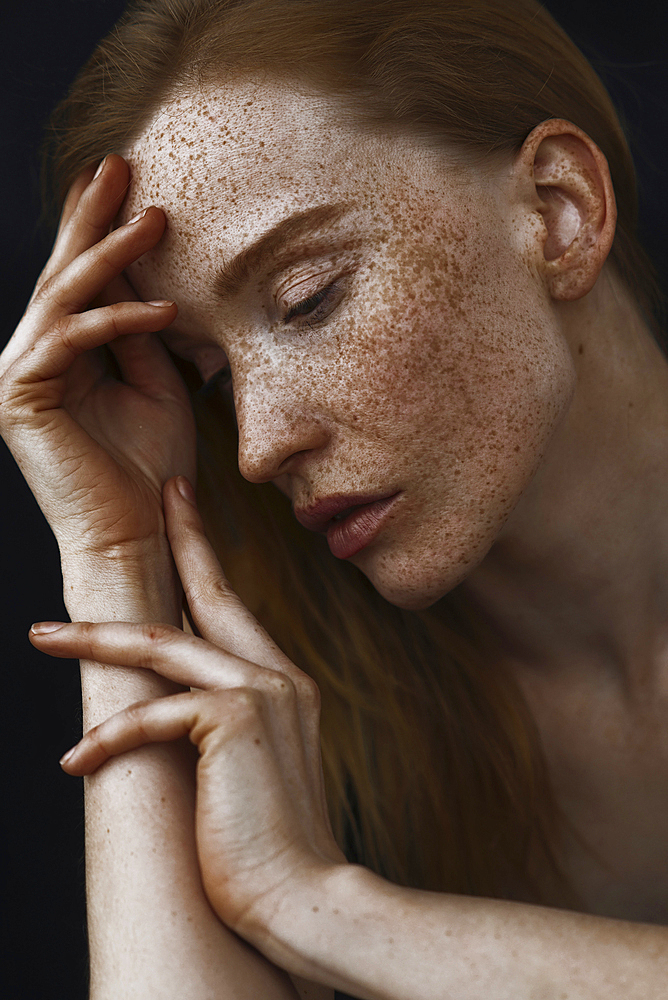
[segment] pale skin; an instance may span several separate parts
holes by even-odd
[[[111,156],[98,177],[85,170],[68,199],[56,248],[24,319],[2,357],[2,429],[54,529],[61,548],[68,610],[77,623],[31,633],[32,642],[53,655],[82,657],[86,735],[64,769],[87,777],[87,865],[94,997],[315,997],[331,1000],[333,987],[369,1000],[663,997],[668,966],[668,809],[666,805],[666,528],[661,516],[668,475],[663,453],[668,412],[668,368],[628,295],[606,263],[614,232],[615,206],[607,165],[593,142],[571,123],[552,120],[536,127],[517,156],[474,168],[459,156],[431,153],[412,139],[369,137],[337,122],[336,106],[321,96],[249,82],[186,95],[166,106],[126,154],[133,176],[120,156]],[[561,806],[599,856],[567,843],[562,862],[584,902],[584,913],[403,889],[346,862],[331,833],[321,784],[316,686],[284,657],[228,588],[187,488],[194,477],[194,434],[185,391],[154,333],[163,330],[167,345],[195,362],[206,379],[229,360],[240,439],[239,468],[251,481],[272,481],[299,506],[336,491],[402,490],[401,501],[379,537],[352,559],[387,599],[406,608],[428,606],[462,580],[490,622],[494,655],[515,671],[537,719]],[[282,260],[264,261],[238,289],[216,282],[219,269],[282,220],[324,205],[350,205],[349,214],[322,219],[316,235],[291,239]],[[106,379],[94,347],[112,343],[126,385]],[[180,583],[202,639],[180,632]],[[309,322],[290,310],[323,292],[321,312]],[[105,234],[120,210],[119,224],[153,203],[141,220]],[[200,751],[196,779],[193,770],[186,734]],[[80,311],[101,294],[110,305]]]

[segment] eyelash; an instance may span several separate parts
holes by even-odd
[[[310,326],[326,317],[339,290],[336,281],[296,304],[287,311],[283,319],[283,323],[287,324],[297,317],[309,317],[299,325]],[[227,365],[212,376],[200,387],[199,394],[206,397],[215,391],[224,392],[230,392],[232,385],[230,366]]]
[[[283,323],[287,324],[297,317],[308,317],[298,325],[310,326],[325,318],[331,310],[333,300],[339,290],[335,281],[331,284],[303,300],[290,307],[283,318]]]

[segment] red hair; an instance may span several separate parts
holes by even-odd
[[[284,500],[273,487],[250,486],[237,473],[235,429],[221,397],[194,400],[200,429],[200,493],[209,528],[234,587],[290,657],[317,680],[323,696],[322,745],[329,804],[335,832],[347,853],[399,883],[431,889],[539,900],[545,896],[576,905],[558,871],[558,818],[534,721],[511,678],[489,668],[478,652],[482,630],[456,590],[427,613],[404,612],[386,603],[352,566],[335,562],[323,545],[295,523]],[[132,4],[112,33],[101,42],[54,115],[47,147],[47,166],[60,199],[80,169],[111,151],[123,151],[141,132],[152,114],[177,89],[237,74],[264,73],[303,79],[339,97],[342,111],[366,127],[417,133],[478,158],[516,152],[535,125],[553,116],[570,120],[586,131],[607,156],[618,200],[619,222],[611,260],[647,315],[655,293],[650,269],[637,240],[635,178],[629,150],[609,96],[589,63],[543,8],[532,0],[147,0]]]

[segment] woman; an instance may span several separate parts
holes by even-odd
[[[259,2],[141,4],[93,58],[60,113],[55,161],[60,186],[72,183],[53,254],[22,323],[2,356],[3,430],[59,540],[69,614],[77,624],[33,627],[32,642],[55,655],[82,657],[86,738],[63,767],[87,780],[87,855],[93,996],[331,996],[334,988],[360,997],[661,995],[665,973],[665,783],[663,779],[663,489],[666,365],[651,333],[652,285],[633,233],[632,171],[623,137],[602,85],[548,17],[530,2],[446,4]],[[194,400],[201,427],[202,496],[237,599],[223,576],[194,504],[195,434],[188,393],[162,342],[210,388]],[[224,454],[237,422],[241,489]],[[181,583],[199,639],[181,632]],[[283,493],[305,529],[327,534],[328,549],[287,517]],[[200,751],[195,773],[186,734]],[[322,695],[322,777],[318,688]]]

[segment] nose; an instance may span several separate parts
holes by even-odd
[[[322,416],[315,411],[313,406],[291,396],[289,387],[285,387],[279,399],[268,391],[239,394],[235,393],[235,401],[239,438],[238,464],[241,474],[250,482],[263,483],[293,471],[306,454],[324,449],[329,441],[329,433]]]

